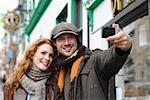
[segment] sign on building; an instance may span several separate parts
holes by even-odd
[[[12,31],[17,29],[18,28],[21,21],[21,18],[19,14],[15,11],[11,11],[7,13],[6,13],[4,17],[4,28],[9,31]]]

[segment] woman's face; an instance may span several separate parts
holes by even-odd
[[[48,69],[50,66],[53,60],[53,53],[54,53],[53,49],[49,44],[45,43],[43,44],[38,47],[36,52],[34,56],[33,57],[33,66],[35,66],[44,71]]]

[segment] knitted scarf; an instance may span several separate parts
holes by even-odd
[[[77,74],[77,72],[81,62],[84,58],[83,53],[84,55],[85,47],[83,46],[81,47],[73,53],[70,57],[62,59],[64,57],[57,57],[60,59],[57,59],[57,66],[60,66],[61,69],[59,74],[58,81],[58,86],[60,90],[60,92],[62,92],[64,85],[65,71],[65,70],[67,67],[71,67],[70,80],[71,88],[69,93],[69,97],[67,98],[71,98],[70,99],[74,97],[73,95],[74,85],[74,80]]]
[[[84,46],[82,46],[74,52],[71,56],[67,58],[61,55],[58,56],[55,63],[57,64],[55,65],[61,68],[64,68],[71,67],[74,62],[80,57],[83,55],[86,47]]]
[[[47,71],[43,71],[39,69],[36,67],[32,67],[24,76],[23,74],[21,81],[21,85],[31,97],[30,100],[45,100],[46,96],[46,84],[47,80],[50,76],[52,73],[52,71],[48,70]]]

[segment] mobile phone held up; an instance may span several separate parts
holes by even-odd
[[[106,38],[110,36],[115,35],[115,28],[111,27],[103,27],[102,30],[102,38]]]

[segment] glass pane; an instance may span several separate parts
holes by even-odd
[[[128,59],[124,67],[119,72],[116,77],[116,92],[117,96],[115,97],[119,98],[116,100],[150,100],[150,49],[149,24],[149,17],[147,16],[144,17],[139,19],[135,21],[123,29],[126,33],[129,33],[132,38],[132,49]]]

